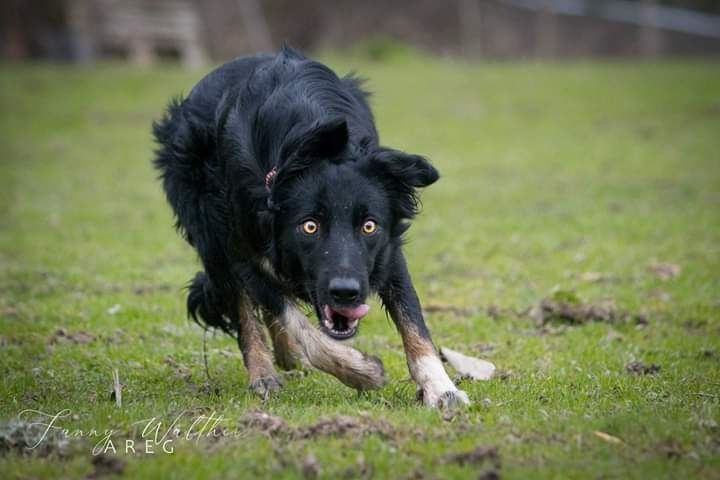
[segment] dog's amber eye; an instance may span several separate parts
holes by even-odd
[[[303,232],[308,235],[313,235],[317,233],[319,229],[319,227],[318,223],[312,220],[308,220],[304,222],[303,222],[301,227]]]
[[[371,235],[377,231],[377,225],[375,221],[371,220],[366,220],[362,226],[362,230],[363,234],[367,235]]]

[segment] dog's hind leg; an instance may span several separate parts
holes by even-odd
[[[262,328],[253,310],[252,304],[245,296],[241,296],[238,303],[238,321],[240,329],[238,339],[239,344],[249,377],[249,387],[252,391],[265,400],[273,393],[281,389],[282,383],[273,365],[271,353],[265,343]]]

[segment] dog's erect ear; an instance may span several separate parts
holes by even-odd
[[[316,123],[306,131],[294,137],[283,144],[280,154],[281,162],[274,184],[277,188],[283,183],[299,174],[320,159],[326,159],[334,157],[341,153],[347,146],[349,135],[346,120],[339,117]]]
[[[281,150],[281,157],[287,166],[297,162],[306,162],[311,163],[317,159],[334,157],[344,150],[348,141],[348,132],[346,120],[338,117],[314,124],[312,127],[284,143]]]
[[[409,226],[408,220],[412,219],[420,209],[421,205],[418,195],[417,189],[429,186],[439,179],[439,172],[422,156],[409,154],[395,150],[385,148],[381,148],[373,154],[368,166],[367,174],[374,177],[384,185],[390,193],[394,215],[398,220],[392,230],[391,234],[397,237],[401,236]]]
[[[391,149],[381,149],[375,156],[375,161],[378,162],[384,171],[407,188],[420,188],[429,186],[439,179],[439,172],[422,156],[410,154]]]
[[[338,117],[315,125],[308,131],[299,137],[298,145],[294,149],[294,155],[299,157],[322,158],[328,158],[336,156],[344,150],[348,142],[348,130],[346,120]]]

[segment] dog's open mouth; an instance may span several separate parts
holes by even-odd
[[[333,338],[340,340],[351,338],[357,333],[359,322],[369,311],[369,305],[362,304],[351,308],[335,308],[325,305],[322,310],[323,317],[322,320],[322,326],[325,332]]]

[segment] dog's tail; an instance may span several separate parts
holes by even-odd
[[[224,303],[220,295],[215,290],[208,276],[203,272],[198,272],[194,278],[188,285],[187,309],[188,317],[204,328],[218,328],[232,336],[237,336],[238,332],[237,326],[225,312]]]

